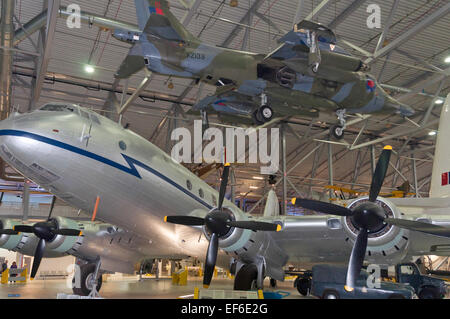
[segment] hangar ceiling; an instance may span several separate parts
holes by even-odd
[[[284,187],[287,199],[293,196],[311,196],[326,192],[324,186],[330,184],[329,159],[331,155],[333,166],[333,184],[361,191],[367,190],[371,179],[372,158],[378,156],[384,145],[391,144],[397,152],[388,171],[384,191],[389,192],[407,180],[418,189],[419,196],[428,196],[435,140],[429,133],[438,129],[438,120],[442,104],[435,103],[438,97],[445,97],[450,91],[449,75],[450,65],[444,61],[450,54],[450,3],[446,0],[399,0],[377,1],[351,0],[238,0],[236,8],[230,5],[230,0],[170,0],[172,11],[195,36],[208,43],[235,49],[267,54],[278,46],[277,40],[302,19],[309,19],[331,27],[337,34],[341,46],[364,61],[371,61],[371,74],[375,75],[391,95],[416,109],[416,114],[409,119],[392,116],[372,116],[368,118],[349,118],[355,123],[348,128],[343,142],[328,143],[328,129],[336,120],[335,116],[323,114],[315,119],[297,117],[286,119],[283,125],[286,136],[286,160],[288,175],[286,182],[281,182],[282,172],[278,174],[277,191],[281,199]],[[60,0],[6,0],[1,3],[14,2],[14,50],[1,50],[12,53],[12,108],[24,113],[52,101],[72,102],[100,111],[111,102],[111,92],[115,91],[115,99],[120,102],[126,81],[114,84],[114,74],[127,54],[130,46],[113,38],[109,30],[97,27],[102,16],[108,21],[137,25],[134,2],[130,0]],[[198,99],[214,92],[214,87],[196,85],[190,80],[153,75],[148,86],[124,113],[123,122],[129,123],[129,128],[170,153],[170,143],[167,132],[176,125],[191,126],[193,118],[184,115]],[[236,180],[234,189],[237,198],[246,197],[258,201],[268,188],[267,179],[259,174],[259,167],[254,165],[237,165],[235,169]],[[69,29],[66,24],[65,7],[77,3],[92,25],[83,24],[81,29]],[[381,28],[368,29],[366,22],[369,15],[367,8],[373,2],[381,7]],[[143,71],[132,76],[127,83],[129,95],[139,86],[146,75]],[[213,185],[218,183],[218,173],[213,172],[206,180]],[[85,65],[94,65],[95,71],[91,74],[85,73]],[[7,75],[2,68],[3,84]],[[43,41],[46,32],[51,36]],[[219,123],[218,119],[212,118],[211,122]],[[39,20],[45,24],[35,24]]]

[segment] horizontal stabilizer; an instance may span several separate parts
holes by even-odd
[[[140,44],[135,44],[130,50],[124,61],[123,61],[115,75],[116,78],[121,79],[127,78],[143,69],[145,67],[144,58],[142,54],[142,48]]]

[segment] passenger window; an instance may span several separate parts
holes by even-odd
[[[89,120],[89,114],[86,112],[80,109],[81,116]]]
[[[191,190],[192,190],[192,182],[191,184],[190,180],[187,180],[186,184],[188,189]]]
[[[46,105],[39,110],[44,111],[67,111],[74,112],[74,108],[69,106],[63,105],[51,104],[47,104],[49,105]]]
[[[199,189],[199,196],[202,198],[204,198],[204,191],[201,189]]]
[[[213,206],[217,206],[217,200],[215,196],[213,194],[212,197]]]

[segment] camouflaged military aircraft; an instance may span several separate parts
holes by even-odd
[[[194,110],[201,112],[206,121],[206,112],[251,117],[256,125],[270,121],[276,115],[281,117],[300,115],[316,118],[320,112],[336,112],[339,124],[333,126],[331,131],[336,138],[342,138],[346,123],[346,113],[395,113],[405,116],[410,116],[415,112],[409,107],[394,100],[378,84],[374,77],[368,74],[369,67],[359,59],[350,55],[336,44],[336,36],[330,29],[322,25],[308,21],[303,21],[295,25],[293,29],[279,40],[280,46],[268,55],[257,54],[229,49],[206,44],[188,32],[170,11],[166,0],[135,0],[140,32],[125,30],[114,30],[113,35],[116,39],[134,44],[115,76],[119,79],[126,78],[146,67],[152,72],[169,76],[189,78],[217,86],[215,94],[199,101]]]

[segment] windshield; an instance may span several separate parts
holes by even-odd
[[[76,109],[75,107],[71,105],[53,104],[46,104],[48,105],[44,105],[41,109],[40,107],[40,111],[60,111],[71,112],[75,112],[76,114]]]

